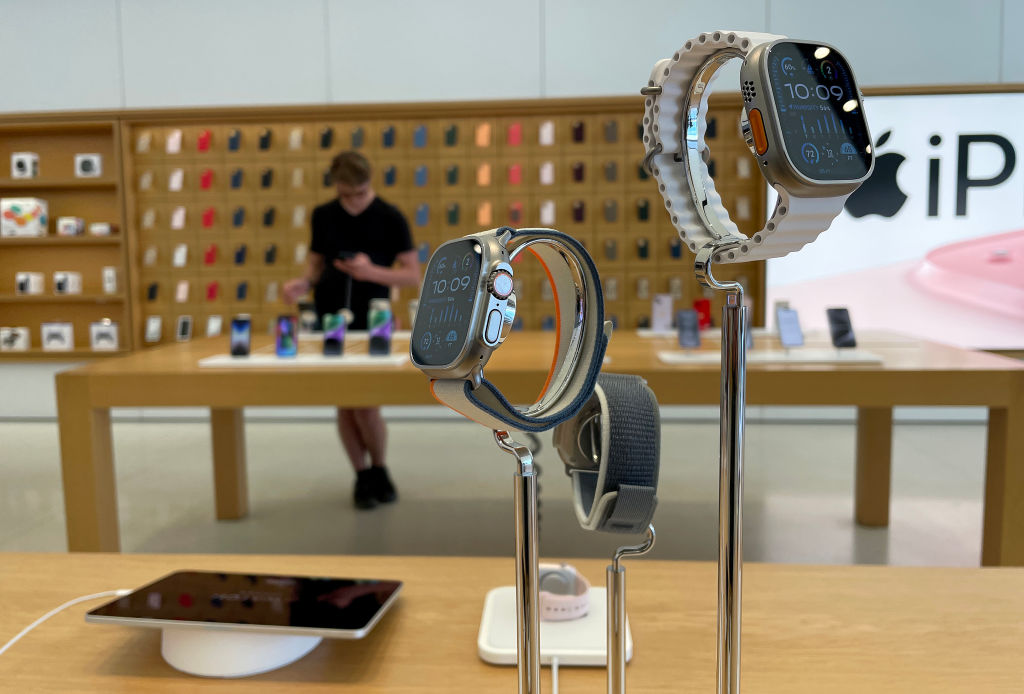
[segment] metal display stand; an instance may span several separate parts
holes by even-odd
[[[653,525],[648,525],[646,542],[639,545],[619,547],[613,557],[613,563],[606,568],[607,613],[606,617],[607,637],[606,660],[608,694],[625,694],[625,676],[627,655],[626,622],[625,568],[620,565],[621,557],[628,555],[637,556],[648,553],[655,545],[655,533]]]
[[[537,513],[537,476],[532,454],[527,447],[515,442],[507,431],[495,430],[494,437],[498,447],[516,458],[517,468],[514,477],[514,503],[516,534],[515,541],[517,624],[517,661],[519,694],[540,694],[540,639]]]
[[[740,694],[742,580],[742,516],[744,433],[745,417],[747,308],[743,304],[743,287],[737,282],[719,282],[712,274],[712,261],[716,255],[739,244],[731,242],[710,243],[699,250],[695,262],[695,275],[703,286],[728,293],[722,316],[720,419],[719,559],[718,564],[717,694]]]

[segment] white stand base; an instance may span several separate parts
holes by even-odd
[[[559,666],[605,666],[607,657],[606,642],[606,588],[593,586],[590,591],[590,609],[587,615],[579,619],[558,622],[540,621],[540,651],[542,665],[550,665],[553,657],[558,658]],[[478,654],[484,662],[500,665],[513,665],[517,664],[516,641],[516,602],[514,586],[502,586],[490,590],[486,598],[478,638]],[[633,642],[627,618],[626,631],[626,660],[630,660],[633,653]]]
[[[161,653],[166,662],[179,671],[189,674],[206,677],[235,678],[249,676],[274,670],[294,662],[306,655],[321,642],[322,637],[254,633],[227,629],[206,629],[195,627],[162,628]]]

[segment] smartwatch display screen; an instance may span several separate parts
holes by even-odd
[[[862,179],[870,169],[871,157],[869,136],[861,104],[861,99],[848,63],[835,49],[810,43],[783,41],[772,46],[766,57],[767,70],[784,146],[792,163],[801,174],[814,181],[848,181]]]
[[[452,364],[460,355],[469,338],[468,334],[478,293],[482,248],[474,239],[460,239],[442,245],[431,258],[425,274],[417,315],[411,339],[411,351],[416,362],[422,365],[441,367]]]

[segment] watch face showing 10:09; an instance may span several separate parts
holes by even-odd
[[[771,46],[766,57],[767,70],[784,146],[791,162],[802,175],[814,181],[852,181],[862,179],[871,167],[871,148],[859,92],[846,59],[832,48],[815,44],[784,41]]]
[[[412,354],[416,362],[422,365],[442,367],[450,365],[458,358],[469,338],[468,333],[472,320],[479,287],[481,264],[481,248],[477,240],[461,239],[443,245],[433,255],[426,271],[411,341]]]

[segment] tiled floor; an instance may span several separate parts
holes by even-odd
[[[497,451],[489,434],[475,425],[455,422],[394,421],[390,426],[390,465],[401,496],[399,503],[369,512],[355,512],[350,501],[352,477],[330,422],[250,422],[247,427],[251,513],[244,521],[218,522],[214,519],[209,429],[204,423],[117,423],[114,428],[120,519],[125,552],[343,553],[512,555],[511,458]],[[748,424],[744,557],[752,561],[945,565],[977,565],[980,553],[985,427],[977,424],[897,425],[895,432],[892,522],[889,529],[859,528],[852,521],[854,427],[847,424]],[[65,546],[56,423],[0,423],[0,551],[61,551]],[[657,517],[658,544],[651,557],[713,559],[716,551],[717,487],[717,424],[666,423],[663,428],[663,455]],[[608,555],[625,538],[593,535],[579,530],[572,515],[568,482],[545,437],[542,462],[541,554],[548,558]]]

